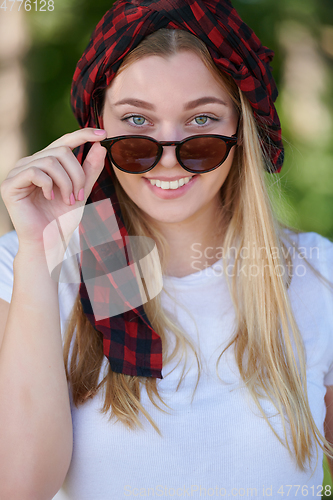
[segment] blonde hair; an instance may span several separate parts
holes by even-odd
[[[218,71],[204,43],[186,31],[162,29],[147,37],[125,59],[119,71],[140,58],[152,55],[167,57],[180,51],[191,51],[197,54],[230,95],[240,115],[240,143],[237,147],[231,170],[221,189],[221,207],[220,220],[226,228],[224,248],[236,248],[233,260],[224,259],[224,266],[231,265],[236,272],[240,265],[246,272],[240,273],[234,272],[229,284],[237,319],[237,328],[231,341],[219,356],[218,364],[225,350],[233,345],[236,360],[242,380],[267,423],[281,443],[293,454],[299,468],[304,471],[307,463],[311,463],[314,443],[318,443],[327,455],[333,456],[333,450],[317,428],[310,410],[306,386],[306,362],[302,338],[294,318],[287,292],[292,277],[290,273],[277,273],[275,269],[290,269],[291,262],[283,258],[283,227],[276,220],[273,214],[265,182],[265,164],[261,144],[263,132],[259,133],[250,104],[229,76]],[[64,356],[68,379],[71,385],[74,404],[79,405],[95,395],[103,386],[104,392],[103,412],[131,427],[143,427],[137,415],[142,413],[159,433],[157,426],[140,402],[140,390],[144,385],[150,399],[162,412],[167,407],[158,391],[156,379],[129,376],[113,372],[110,367],[103,380],[99,383],[100,372],[104,358],[102,334],[93,328],[83,312],[78,294],[72,312],[65,341]],[[162,339],[164,367],[180,352],[185,365],[177,389],[184,378],[188,347],[195,352],[200,377],[200,364],[199,357],[189,338],[177,325],[176,320],[164,312],[158,295],[143,306],[151,325]],[[156,241],[163,273],[168,255],[168,243],[153,224],[148,224],[144,213],[129,198],[115,178],[114,184],[129,235],[147,236]],[[275,431],[260,404],[262,398],[269,399],[281,417],[284,431],[284,441]],[[242,257],[241,248],[265,248],[264,256],[255,252],[246,258]],[[248,279],[253,265],[260,270],[257,279]],[[168,349],[170,334],[174,336],[175,346],[170,355]],[[291,434],[291,444],[287,434],[288,426]]]

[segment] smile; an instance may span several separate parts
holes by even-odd
[[[165,190],[172,189],[177,189],[182,186],[186,184],[190,181],[193,176],[189,177],[185,177],[178,180],[172,181],[163,181],[156,179],[149,179],[151,185],[156,186],[160,188]]]

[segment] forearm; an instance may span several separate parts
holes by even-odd
[[[72,449],[72,427],[68,391],[63,361],[57,284],[50,278],[44,254],[23,253],[19,252],[14,261],[14,285],[12,299],[0,354],[0,498],[4,500],[51,498],[55,491],[61,484],[69,465]]]

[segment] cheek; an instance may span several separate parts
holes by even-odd
[[[228,156],[228,157],[224,163],[214,171],[211,173],[216,173],[216,176],[212,176],[211,181],[211,183],[213,186],[214,191],[218,191],[222,186],[228,175],[232,167],[234,156],[234,150],[231,150]]]
[[[132,174],[128,174],[124,172],[120,171],[120,170],[113,166],[113,169],[119,183],[125,192],[131,199],[135,200],[136,194],[138,194],[138,188],[140,180],[140,176],[139,176]]]

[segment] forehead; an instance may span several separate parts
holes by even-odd
[[[134,62],[121,71],[115,78],[107,91],[106,96],[109,101],[112,101],[135,95],[135,97],[154,102],[170,100],[177,101],[189,100],[189,96],[195,98],[207,93],[231,101],[227,92],[222,83],[218,82],[216,78],[203,62],[200,57],[192,52],[181,52],[166,58],[159,56],[148,56]]]

